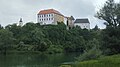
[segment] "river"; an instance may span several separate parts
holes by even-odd
[[[66,54],[56,54],[48,55],[50,54],[44,55],[46,54],[42,55],[44,54],[40,55],[36,54],[12,54],[4,56],[5,55],[0,55],[0,67],[57,67],[61,64],[65,62],[71,62],[75,61],[75,57],[79,56],[79,53],[68,53]]]

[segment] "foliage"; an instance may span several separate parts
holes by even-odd
[[[13,37],[13,33],[5,29],[1,29],[0,32],[0,49],[5,55],[6,53],[6,52],[9,48],[10,50],[11,45],[13,45],[13,39],[14,41]]]
[[[35,23],[31,22],[27,23],[23,26],[22,27],[18,26],[15,24],[6,26],[5,29],[2,28],[2,26],[0,26],[1,29],[4,30],[6,30],[12,33],[12,34],[9,35],[13,35],[10,37],[14,39],[14,42],[11,41],[11,43],[13,43],[11,47],[12,47],[12,50],[25,51],[36,51],[52,53],[65,52],[78,52],[83,53],[84,58],[91,59],[97,58],[101,53],[107,55],[116,54],[120,53],[120,48],[119,50],[120,44],[119,46],[120,40],[120,23],[119,17],[120,19],[120,14],[119,9],[120,11],[120,5],[119,3],[115,3],[114,0],[109,0],[105,3],[104,7],[99,10],[96,15],[97,18],[101,19],[106,21],[106,29],[100,30],[97,25],[93,29],[89,30],[85,29],[81,29],[80,27],[74,27],[68,30],[66,25],[62,22],[58,22],[58,25],[40,25],[39,23]],[[92,54],[92,57],[94,53],[95,54],[95,58],[91,57]],[[7,45],[10,40],[7,42],[6,40]],[[1,42],[3,46],[5,44]],[[8,38],[7,36],[6,39]],[[5,42],[4,40],[3,42]]]
[[[108,0],[104,5],[104,7],[99,10],[99,13],[98,11],[96,17],[98,17],[98,18],[106,21],[106,23],[105,23],[107,27],[105,27],[107,28],[103,30],[101,36],[102,34],[102,39],[101,50],[103,50],[103,52],[105,55],[109,55],[116,54],[120,53],[120,48],[119,50],[120,44],[119,46],[120,40],[120,36],[119,38],[120,34],[120,19],[119,21],[120,17],[120,3],[115,3],[115,1],[113,0]]]
[[[102,53],[100,49],[99,48],[100,45],[99,44],[98,40],[94,39],[93,40],[87,43],[85,52],[78,57],[77,60],[79,61],[83,61],[93,59],[99,58],[100,57]]]
[[[97,25],[93,28],[93,30],[98,31],[99,29]]]
[[[114,56],[110,56],[102,57],[96,60],[91,60],[87,61],[79,62],[74,65],[74,67],[120,67],[120,63],[119,58],[120,60],[120,55],[112,55]]]
[[[85,54],[82,54],[78,59],[77,57],[78,61],[83,61],[87,60],[96,59],[100,57],[102,52],[98,49],[94,48],[92,48],[92,49],[86,52],[83,53]]]
[[[105,3],[103,8],[98,11],[100,12],[97,12],[96,17],[98,17],[98,18],[106,21],[105,25],[106,24],[108,26],[115,27],[120,25],[120,19],[119,21],[120,15],[120,11],[119,13],[120,8],[120,4],[119,3],[115,3],[115,1],[113,0],[107,0],[109,1],[105,1],[107,2]]]
[[[50,46],[47,50],[48,55],[49,54],[62,53],[63,51],[63,47],[60,45],[50,45]]]
[[[13,52],[14,50],[17,51],[37,51],[44,52],[52,54],[54,53],[69,52],[78,52],[83,53],[88,47],[89,46],[85,44],[87,44],[91,41],[89,40],[94,40],[92,39],[97,38],[99,39],[98,35],[99,31],[93,30],[82,29],[79,27],[75,27],[69,30],[67,29],[66,25],[62,22],[58,22],[58,25],[42,25],[42,27],[39,23],[35,23],[30,22],[26,23],[24,26],[20,27],[22,26],[18,26],[15,24],[6,26],[4,30],[6,30],[10,31],[13,35],[14,41],[12,45],[11,45]],[[11,51],[10,49],[9,51]]]
[[[120,41],[120,36],[119,38],[120,34],[119,35],[120,31],[120,28],[118,27],[114,28],[110,27],[106,27],[108,28],[104,30],[103,33],[102,37],[103,43],[101,46],[101,48],[104,52],[104,54],[109,55],[116,54],[120,53],[120,48],[119,50],[120,44],[119,45]]]

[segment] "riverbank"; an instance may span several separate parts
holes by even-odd
[[[115,55],[111,56],[108,56],[102,57],[96,60],[92,60],[80,62],[75,63],[74,67],[120,67],[120,55]]]

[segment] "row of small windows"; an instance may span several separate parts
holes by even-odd
[[[88,28],[88,26],[84,26],[84,28]]]
[[[45,19],[40,19],[40,21],[46,21],[53,20],[53,18],[49,18]]]
[[[43,15],[38,15],[38,18],[41,17],[39,18],[44,17],[49,17],[54,15],[52,14],[45,14]]]
[[[90,26],[86,26],[76,25],[77,26],[84,28],[88,28]]]

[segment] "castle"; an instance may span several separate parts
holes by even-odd
[[[37,15],[37,22],[41,24],[42,25],[49,25],[47,24],[52,25],[57,25],[57,22],[62,22],[70,28],[74,27],[75,26],[80,26],[81,28],[82,29],[87,28],[85,29],[90,29],[90,23],[88,19],[75,19],[72,15],[71,17],[67,17],[62,14],[58,11],[54,9],[46,9],[48,10],[43,10],[39,11],[39,13]]]

